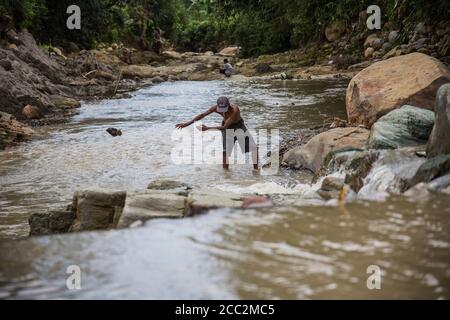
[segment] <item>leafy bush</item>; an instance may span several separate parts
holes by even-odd
[[[45,0],[0,0],[0,16],[8,15],[13,19],[17,28],[29,27],[35,25],[39,25],[42,23],[41,18],[45,16],[47,7],[46,8]]]

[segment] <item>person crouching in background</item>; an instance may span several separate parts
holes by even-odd
[[[231,77],[231,76],[233,72],[233,66],[229,63],[228,59],[224,59],[224,65],[223,69],[220,70],[220,73],[225,74],[226,77]]]

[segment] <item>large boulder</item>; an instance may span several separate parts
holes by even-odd
[[[364,147],[369,135],[369,130],[357,127],[349,127],[345,128],[335,128],[319,134],[315,136],[307,143],[298,147],[293,148],[284,154],[282,161],[283,164],[295,168],[301,168],[316,172],[321,166],[325,158],[330,152],[347,147],[360,148]]]
[[[180,194],[176,192],[171,192],[164,190],[149,190],[145,192],[128,193],[126,198],[125,205],[118,221],[118,227],[121,228],[128,227],[136,221],[144,221],[156,218],[182,218],[184,210],[186,198],[184,194]]]
[[[76,215],[76,219],[71,229],[73,231],[93,230],[102,229],[107,229],[115,227],[115,222],[120,215],[125,204],[126,192],[122,191],[116,191],[105,189],[88,189],[75,192],[72,206]]]
[[[344,183],[357,193],[364,185],[364,180],[373,168],[374,164],[380,157],[380,152],[377,150],[360,150],[349,148],[345,148],[343,149],[337,150],[330,152],[323,162],[322,167],[318,170],[313,178],[313,183],[317,183],[321,177],[333,174],[336,172],[345,172]],[[332,191],[330,187],[330,182],[323,180],[321,191]],[[323,192],[319,192],[323,198],[324,197]]]
[[[226,56],[235,56],[239,54],[239,47],[235,46],[231,47],[227,47],[223,49],[219,52],[219,55]]]
[[[428,183],[424,182],[419,183],[405,192],[404,195],[412,198],[416,200],[425,196],[426,197],[432,193],[440,192],[450,194],[450,173],[435,179]]]
[[[409,186],[414,186],[422,182],[429,182],[435,179],[450,173],[450,154],[448,155],[440,155],[429,159],[420,166],[414,175],[409,181]]]
[[[427,145],[427,156],[432,157],[436,156],[440,154],[450,154],[450,84],[445,84],[439,89],[436,97],[435,108],[435,123]]]
[[[434,123],[434,112],[416,107],[406,105],[398,109],[394,110],[382,117],[372,126],[369,138],[366,146],[371,149],[393,149],[402,147],[426,144]]]
[[[380,117],[401,106],[408,104],[427,109],[433,110],[435,97],[438,88],[445,83],[450,82],[450,70],[442,63],[436,59],[421,53],[412,53],[407,55],[396,57],[383,61],[378,62],[361,71],[351,80],[346,92],[346,106],[349,123],[370,126]]]

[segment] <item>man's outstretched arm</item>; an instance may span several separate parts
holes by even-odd
[[[220,126],[210,127],[209,127],[205,125],[201,125],[203,126],[199,127],[199,130],[203,131],[212,130],[223,130],[228,129],[231,124],[232,124],[234,120],[233,118],[230,118],[226,120],[224,124]]]
[[[201,114],[198,115],[191,120],[187,122],[183,123],[176,124],[176,126],[174,126],[178,129],[181,129],[190,125],[197,121],[198,121],[202,119],[212,113],[216,110],[216,107],[214,106],[209,109]]]

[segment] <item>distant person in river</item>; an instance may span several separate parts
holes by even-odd
[[[228,59],[224,59],[224,65],[223,69],[220,70],[221,73],[225,74],[226,77],[231,77],[233,72],[233,66],[229,63]]]
[[[245,125],[240,113],[240,108],[236,105],[231,105],[227,97],[219,97],[216,105],[211,107],[206,111],[198,115],[188,122],[176,124],[176,128],[181,129],[191,125],[195,122],[200,120],[213,113],[217,113],[223,117],[223,120],[220,126],[215,126],[211,127],[204,125],[199,126],[196,128],[202,131],[213,130],[219,130],[222,134],[223,160],[223,168],[228,171],[229,167],[229,158],[234,148],[236,141],[239,143],[240,148],[243,153],[251,152],[253,165],[254,170],[258,170],[258,148],[253,138]]]

